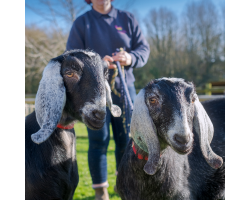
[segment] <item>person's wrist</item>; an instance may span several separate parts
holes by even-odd
[[[128,57],[130,57],[128,59],[129,61],[127,66],[131,66],[132,62],[132,57],[130,53],[128,53]]]
[[[130,67],[134,67],[135,62],[136,58],[134,54],[133,53],[129,53],[129,54],[131,57],[131,64],[127,66]]]

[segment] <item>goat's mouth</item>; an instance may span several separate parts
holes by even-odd
[[[170,145],[173,150],[179,154],[183,155],[191,153],[193,148],[193,139],[191,139],[188,143],[181,145],[174,142],[171,142]]]
[[[176,153],[183,155],[191,153],[193,148],[193,143],[194,141],[192,136],[189,141],[186,143],[182,143],[176,142],[173,138],[164,136],[165,137],[159,137],[159,139],[161,147],[161,151],[165,150],[166,148],[170,146]]]
[[[91,118],[84,116],[83,119],[83,123],[85,123],[85,125],[89,128],[93,130],[98,130],[102,128],[104,126],[105,120],[100,120]]]
[[[192,149],[192,145],[191,147],[185,149],[181,148],[172,147],[174,151],[178,153],[179,154],[183,155],[191,153]]]

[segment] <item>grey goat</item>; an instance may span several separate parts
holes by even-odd
[[[72,125],[78,120],[84,123],[91,129],[99,129],[104,125],[106,113],[106,102],[114,116],[120,116],[121,111],[118,106],[112,105],[111,92],[107,81],[108,73],[107,67],[101,59],[99,55],[91,51],[79,50],[70,50],[51,60],[45,68],[39,86],[35,101],[35,111],[26,117],[25,124],[25,200],[35,200],[56,199],[67,200],[72,199],[79,180],[76,157],[76,148],[75,133]]]
[[[186,82],[182,79],[172,78],[161,78],[151,82],[143,89],[139,93],[136,98],[131,123],[131,133],[132,137],[126,149],[118,170],[117,183],[117,189],[119,194],[123,200],[209,200],[224,199],[225,183],[225,142],[225,99],[223,98],[200,103],[192,83]]]

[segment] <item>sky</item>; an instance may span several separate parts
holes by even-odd
[[[140,19],[137,20],[141,20],[145,18],[151,9],[155,8],[157,9],[161,7],[166,7],[171,10],[177,15],[181,14],[186,4],[193,1],[199,1],[197,0],[125,0],[114,0],[112,3],[115,7],[119,9],[126,10],[133,13],[135,11],[136,11],[136,15],[134,15]],[[26,25],[35,24],[39,26],[43,26],[44,24],[46,27],[47,22],[45,21],[38,15],[28,8],[26,6],[25,11],[25,23]],[[225,0],[211,0],[217,7],[218,8],[222,7],[220,6],[225,6]],[[31,5],[36,6],[40,6],[40,9],[44,9],[39,5],[38,0],[26,0],[25,3]],[[87,7],[83,12],[83,13],[91,9],[91,6],[87,5]],[[146,27],[142,27],[143,30]],[[78,1],[82,1],[84,0],[80,0]],[[129,5],[128,3],[124,2],[129,2]]]

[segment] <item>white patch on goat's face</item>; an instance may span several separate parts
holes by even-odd
[[[191,139],[192,138],[191,135],[192,133],[188,124],[186,112],[184,111],[182,111],[182,116],[176,112],[174,112],[174,117],[173,115],[174,120],[169,127],[167,133],[167,140],[173,148],[173,145],[171,144],[175,143],[175,142],[174,138],[176,134],[177,134],[182,137],[187,137],[188,135]]]
[[[106,98],[105,96],[101,98],[96,98],[93,103],[87,102],[82,109],[82,111],[83,115],[88,116],[90,116],[92,112],[92,111],[97,110],[105,112],[106,110]]]

